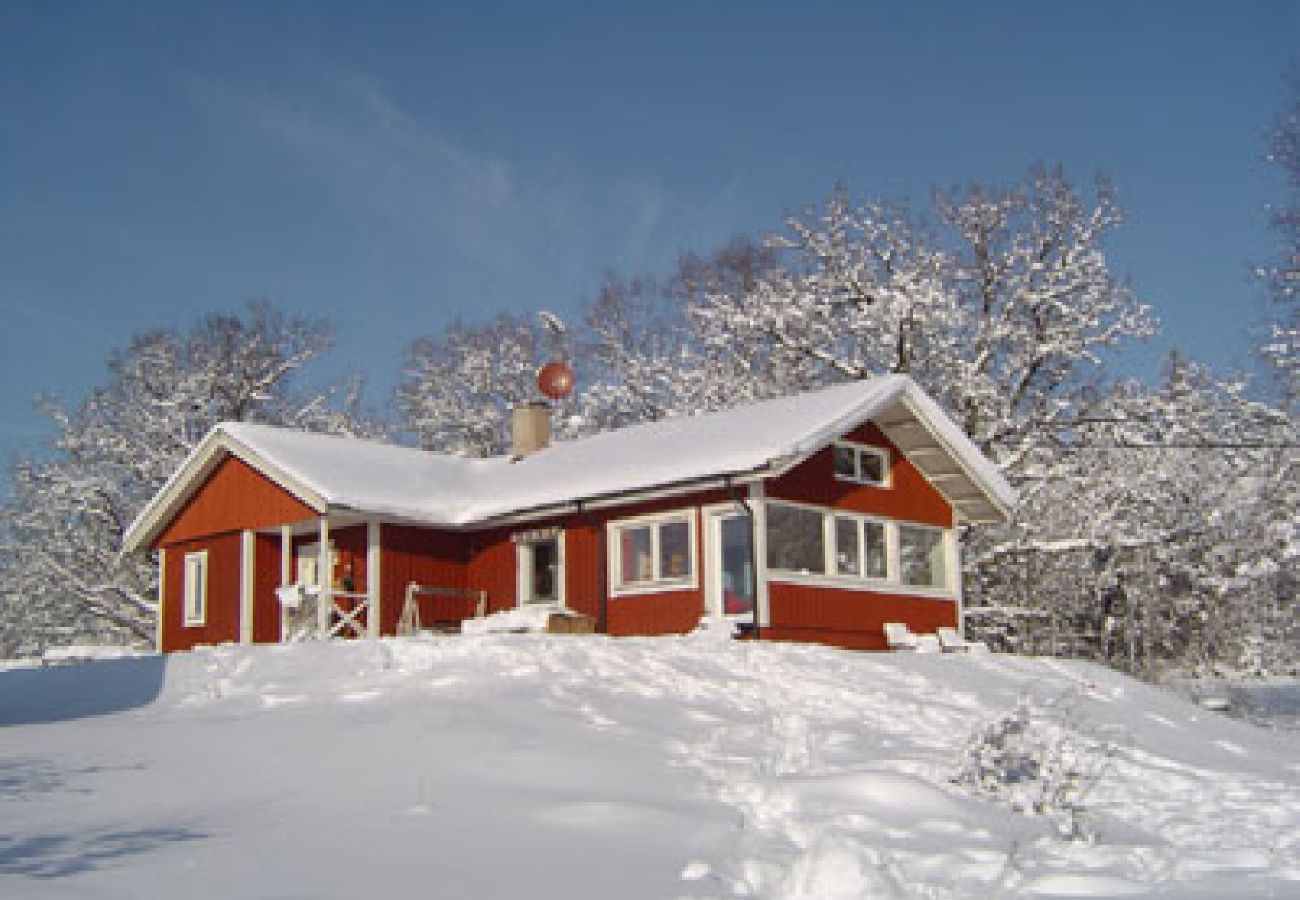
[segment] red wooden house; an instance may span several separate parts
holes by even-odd
[[[222,642],[278,642],[299,635],[392,636],[405,612],[425,621],[474,616],[477,597],[487,612],[543,604],[584,614],[612,636],[689,632],[705,617],[731,618],[765,638],[822,642],[855,648],[884,648],[883,622],[902,622],[918,633],[961,623],[957,524],[1002,521],[1015,496],[1005,480],[934,403],[906,376],[888,376],[714,413],[662,421],[547,446],[544,437],[509,457],[475,459],[245,423],[222,423],[207,436],[134,522],[125,539],[126,551],[157,550],[160,568],[158,648],[169,651]],[[546,427],[546,408],[527,404],[515,410],[517,438]]]

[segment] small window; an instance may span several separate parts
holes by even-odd
[[[889,469],[889,456],[887,451],[881,448],[852,444],[836,444],[833,449],[834,459],[834,472],[837,479],[851,481],[874,486],[884,486],[888,483]]]
[[[907,585],[942,588],[947,586],[947,571],[944,532],[937,529],[900,525],[898,530],[900,575],[902,582]]]
[[[207,569],[207,550],[186,554],[184,558],[184,577],[183,582],[184,600],[183,605],[185,625],[201,625],[205,623],[206,617]]]
[[[632,593],[637,588],[675,587],[691,583],[694,578],[694,527],[691,519],[679,515],[666,518],[612,525],[612,544],[613,582],[617,589]]]
[[[822,511],[780,504],[770,504],[767,510],[767,555],[769,568],[788,571],[825,574],[825,540]]]

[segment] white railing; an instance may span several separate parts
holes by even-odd
[[[330,591],[333,608],[333,624],[329,627],[326,637],[353,637],[358,638],[367,636],[367,629],[364,617],[370,609],[369,593],[361,592]],[[358,602],[342,604],[340,600]],[[343,634],[346,629],[350,634]]]

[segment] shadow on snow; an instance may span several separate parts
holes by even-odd
[[[146,705],[158,697],[164,681],[166,657],[157,655],[44,668],[0,671],[0,726],[58,722],[119,712]]]

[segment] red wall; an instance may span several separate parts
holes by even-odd
[[[162,647],[164,651],[186,650],[200,644],[214,644],[239,640],[240,563],[240,534],[233,533],[169,545],[165,556],[164,593],[162,612]],[[183,625],[184,579],[184,557],[186,553],[208,550],[206,620],[204,625],[190,627]]]
[[[889,449],[891,466],[889,487],[878,487],[835,479],[833,465],[833,450],[829,447],[816,454],[783,476],[768,483],[768,497],[790,500],[920,523],[951,527],[953,523],[951,505],[900,452],[873,423],[866,423],[849,434],[848,439],[855,442]]]
[[[933,633],[936,627],[957,627],[957,605],[955,600],[886,594],[784,583],[770,583],[769,588],[770,627],[762,629],[762,637],[780,640],[810,641],[858,649],[888,649],[882,628],[884,622],[903,622],[915,633]]]
[[[155,542],[154,547],[165,546],[207,535],[262,528],[314,518],[317,513],[237,457],[227,456],[198,489]]]
[[[255,551],[254,606],[253,638],[254,642],[279,642],[281,635],[281,608],[275,592],[280,583],[280,536],[256,535]]]
[[[466,588],[466,538],[462,533],[396,525],[382,525],[381,530],[381,633],[395,634],[404,603],[406,586],[413,581],[420,585],[459,588]],[[472,600],[426,596],[419,599],[421,620],[425,622],[466,617],[472,613]]]

